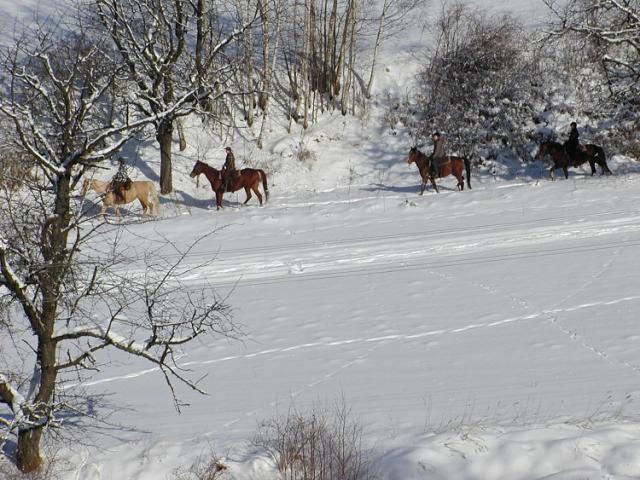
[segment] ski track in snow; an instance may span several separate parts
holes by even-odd
[[[198,284],[206,280],[218,287],[230,287],[237,288],[275,283],[378,274],[407,269],[440,268],[466,263],[478,264],[513,259],[581,252],[585,253],[640,245],[640,235],[631,236],[640,232],[640,215],[617,217],[612,213],[575,216],[554,217],[551,221],[558,222],[558,226],[532,227],[535,221],[500,223],[451,229],[402,233],[371,237],[360,237],[337,240],[251,248],[221,249],[188,255],[180,269],[190,273],[178,278],[185,284]],[[209,256],[217,258],[214,265],[201,267],[194,274],[195,260],[201,260]],[[569,240],[591,241],[595,239],[599,241],[564,247],[560,244]],[[510,250],[506,253],[489,254],[485,252],[505,250],[514,248],[524,249],[519,251]],[[627,234],[623,240],[608,240],[609,236]],[[141,271],[133,269],[127,273],[133,277],[143,275]],[[588,217],[601,220],[587,221]]]

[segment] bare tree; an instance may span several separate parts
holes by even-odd
[[[132,85],[137,91],[136,109],[145,116],[157,115],[165,110],[179,98],[189,96],[192,101],[182,103],[181,108],[173,110],[171,115],[164,115],[154,123],[161,156],[160,179],[160,189],[163,194],[172,192],[172,137],[174,120],[198,110],[208,96],[223,96],[229,93],[219,88],[231,74],[233,67],[228,60],[216,63],[212,59],[219,56],[255,22],[255,15],[246,23],[218,38],[217,42],[205,50],[207,38],[212,38],[205,30],[207,10],[202,2],[192,3],[187,0],[133,0],[126,2],[115,0],[95,0],[100,21],[112,39],[125,66]],[[215,72],[206,71],[214,67]],[[191,25],[195,17],[196,25]]]
[[[572,36],[585,39],[599,51],[601,65],[609,80],[611,92],[617,100],[629,101],[637,106],[640,95],[640,5],[637,0],[572,0],[561,3],[555,0],[544,0],[556,19],[552,26],[552,33],[557,36]]]
[[[425,3],[420,0],[383,0],[381,9],[377,18],[373,17],[368,21],[376,25],[375,32],[375,39],[370,71],[365,93],[366,98],[370,98],[373,84],[375,70],[377,65],[378,54],[384,40],[391,35],[398,34],[401,29],[406,27],[406,17],[415,10],[417,6]]]
[[[122,72],[104,42],[89,36],[79,18],[73,32],[41,31],[17,44],[3,56],[0,95],[0,124],[10,129],[6,138],[15,139],[13,147],[33,163],[32,176],[19,190],[3,190],[0,202],[0,295],[8,321],[3,323],[13,341],[2,347],[13,346],[23,365],[31,366],[29,373],[0,364],[0,402],[8,406],[10,414],[0,422],[0,437],[17,436],[16,464],[23,473],[37,470],[42,464],[40,445],[45,430],[58,424],[58,413],[68,407],[60,384],[72,372],[81,380],[100,366],[99,352],[111,348],[150,361],[163,373],[173,393],[174,380],[199,391],[199,387],[175,363],[174,352],[200,335],[214,331],[230,336],[234,329],[228,318],[228,308],[210,292],[186,293],[174,277],[188,251],[178,252],[169,265],[161,265],[151,252],[139,275],[125,278],[113,249],[102,256],[88,245],[104,225],[88,223],[72,193],[85,170],[93,167],[119,150],[128,139],[147,125],[175,116],[193,96],[189,91],[150,116],[137,109],[124,117],[116,112],[126,112],[128,96],[111,94]]]

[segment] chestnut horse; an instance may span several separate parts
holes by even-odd
[[[245,205],[252,198],[251,191],[255,192],[261,206],[263,203],[263,197],[259,190],[259,185],[261,180],[265,194],[265,203],[269,197],[266,173],[260,169],[245,168],[238,171],[238,175],[234,178],[230,190],[225,191],[235,192],[243,187],[247,197],[244,203]],[[215,193],[217,210],[222,208],[222,201],[225,190],[223,182],[221,176],[220,171],[198,160],[194,166],[190,176],[193,178],[200,174],[204,174],[210,183],[212,189]]]
[[[466,171],[467,187],[471,189],[470,181],[471,169],[469,160],[467,158],[454,156],[446,156],[437,170],[437,178],[442,178],[451,175],[455,176],[458,182],[456,187],[460,190],[464,190],[464,178],[463,171]],[[422,179],[421,186],[420,195],[422,195],[426,187],[427,180],[429,180],[437,193],[439,191],[434,179],[430,174],[430,165],[431,159],[415,147],[411,147],[407,161],[408,164],[415,163],[418,167]]]
[[[549,174],[552,179],[554,178],[554,171],[561,167],[566,178],[568,178],[568,167],[577,167],[588,161],[591,168],[592,177],[596,172],[595,164],[598,164],[601,168],[601,174],[612,174],[606,162],[606,157],[603,149],[599,146],[591,144],[582,145],[573,157],[570,157],[564,146],[558,142],[550,141],[545,141],[541,143],[538,153],[535,158],[542,161],[548,154],[553,162],[553,166],[549,169]]]

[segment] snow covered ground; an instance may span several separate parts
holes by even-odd
[[[261,422],[294,407],[302,412],[343,397],[362,426],[380,479],[640,479],[640,323],[640,164],[618,155],[609,161],[615,176],[590,178],[585,170],[572,170],[569,180],[549,181],[541,163],[501,170],[497,177],[476,169],[471,180],[473,189],[457,193],[453,179],[440,180],[441,194],[429,190],[419,198],[417,169],[405,163],[410,143],[405,134],[392,135],[382,121],[385,90],[410,85],[415,65],[402,66],[412,53],[386,49],[377,100],[369,117],[358,121],[335,113],[305,131],[287,135],[274,119],[265,150],[257,152],[239,140],[233,143],[239,164],[258,165],[269,173],[271,201],[260,209],[255,199],[243,208],[244,194],[226,196],[225,209],[216,212],[210,190],[203,177],[198,188],[188,175],[197,157],[219,167],[224,157],[223,146],[212,142],[197,123],[187,127],[189,150],[175,155],[174,194],[163,198],[160,219],[136,224],[133,214],[122,221],[121,244],[143,251],[167,240],[182,249],[207,232],[218,231],[186,257],[186,266],[214,258],[210,267],[198,269],[183,279],[196,292],[205,282],[213,284],[231,306],[246,335],[239,341],[213,337],[191,347],[180,363],[199,377],[209,397],[179,388],[178,395],[191,405],[177,414],[161,374],[147,364],[111,353],[112,364],[87,383],[89,393],[106,395],[110,423],[88,433],[84,442],[66,448],[72,464],[69,480],[163,479],[201,456],[215,451],[230,466],[229,477],[241,480],[278,478],[269,458],[249,443]],[[157,180],[158,152],[152,142],[127,148],[136,178]],[[302,142],[316,157],[302,164],[293,155]],[[532,2],[507,2],[525,16],[533,10]],[[133,276],[144,267],[134,263],[127,268]],[[90,196],[84,208],[97,211]],[[167,259],[173,254],[168,244],[162,251]],[[567,119],[559,118],[555,126],[560,130]]]
[[[302,411],[343,396],[366,427],[368,439],[380,452],[386,478],[480,478],[539,478],[558,472],[569,472],[556,478],[597,478],[595,473],[640,475],[637,430],[637,386],[640,370],[640,294],[637,288],[640,239],[640,176],[636,172],[593,178],[577,171],[568,181],[472,179],[473,191],[453,192],[454,181],[443,181],[443,193],[417,197],[417,173],[399,159],[386,170],[380,183],[357,184],[319,191],[300,189],[288,193],[275,179],[269,205],[238,208],[232,202],[221,213],[211,209],[210,193],[203,187],[194,191],[188,209],[176,216],[180,203],[166,203],[163,221],[126,226],[131,239],[164,237],[180,245],[214,228],[225,226],[186,260],[195,262],[214,255],[213,266],[188,279],[195,289],[204,281],[212,282],[233,306],[247,336],[242,343],[218,339],[191,349],[182,364],[207,375],[203,384],[210,398],[181,393],[192,405],[177,416],[159,374],[143,364],[121,364],[95,377],[90,390],[112,394],[110,402],[128,407],[115,417],[141,431],[126,437],[136,439],[139,451],[128,443],[106,441],[114,448],[95,461],[104,478],[119,478],[123,451],[133,454],[137,473],[130,478],[157,478],[145,468],[169,459],[139,454],[143,449],[175,451],[175,462],[184,461],[183,445],[215,445],[218,452],[251,439],[259,422],[293,406]],[[238,478],[264,478],[242,463],[235,468]],[[620,162],[618,172],[634,165]]]

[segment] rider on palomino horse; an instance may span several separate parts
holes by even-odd
[[[131,181],[128,175],[127,167],[123,158],[119,156],[118,161],[118,170],[112,179],[110,191],[112,191],[117,198],[124,202],[125,200],[125,192],[129,189],[131,185]]]
[[[430,160],[430,175],[434,178],[439,177],[439,170],[443,163],[446,156],[444,149],[444,140],[438,131],[432,134],[432,139],[434,143],[434,148],[433,152],[429,158]]]

